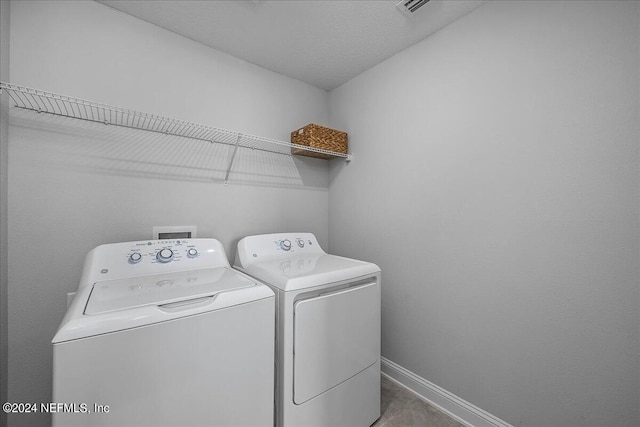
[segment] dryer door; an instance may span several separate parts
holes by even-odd
[[[294,349],[294,403],[301,404],[348,379],[375,363],[379,359],[380,337],[380,319],[379,292],[377,281],[299,301],[295,304]]]

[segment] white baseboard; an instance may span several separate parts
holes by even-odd
[[[472,427],[513,427],[513,426],[451,393],[432,383],[397,364],[383,357],[381,359],[381,370],[383,374],[416,394],[421,398],[463,424]]]

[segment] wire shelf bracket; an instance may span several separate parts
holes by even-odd
[[[325,154],[335,158],[343,158],[348,162],[352,160],[352,153],[340,153],[247,134],[142,112],[127,109],[17,85],[4,82],[0,82],[0,89],[8,94],[14,107],[53,115],[123,127],[221,144],[233,146],[233,153],[225,177],[227,183],[238,147],[291,156],[291,148]]]

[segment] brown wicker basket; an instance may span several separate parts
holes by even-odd
[[[348,144],[348,133],[313,124],[309,124],[291,133],[291,143],[299,145],[314,148],[322,149],[340,153],[347,154]],[[291,148],[292,154],[327,159],[334,157],[327,154],[304,150],[305,149]]]

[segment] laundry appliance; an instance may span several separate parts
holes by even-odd
[[[53,340],[53,401],[59,403],[53,416],[53,426],[273,426],[275,302],[272,289],[231,268],[221,243],[214,239],[142,241],[101,245],[87,254],[77,292]]]
[[[372,425],[380,415],[380,301],[381,271],[375,264],[327,254],[323,251],[312,233],[280,233],[245,237],[239,241],[234,266],[270,286],[276,293],[277,312],[276,343],[276,425],[280,427],[316,426],[320,427],[333,426],[363,427]]]

